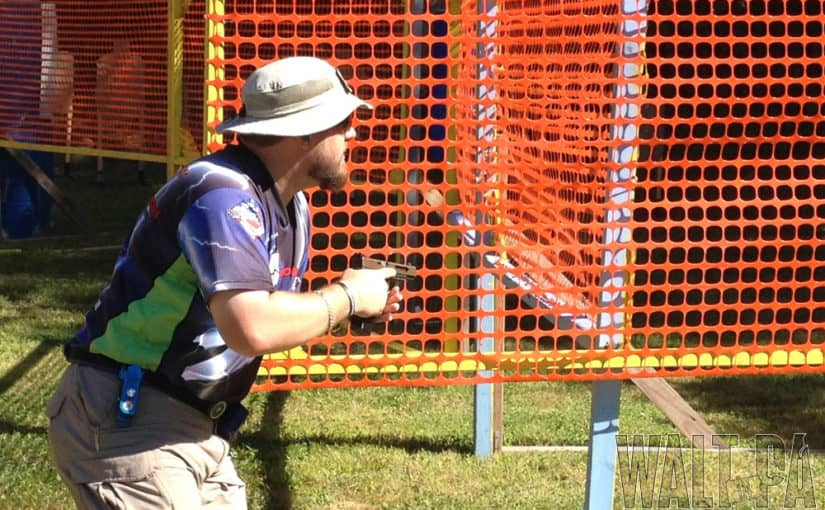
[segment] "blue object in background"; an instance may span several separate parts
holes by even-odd
[[[7,30],[3,34],[3,42],[0,46],[0,70],[14,69],[14,80],[0,80],[0,128],[4,129],[12,139],[20,142],[37,143],[37,135],[27,127],[27,119],[35,119],[40,113],[39,97],[41,84],[43,52],[41,35],[43,28],[43,8],[40,1],[24,0],[2,0],[2,12]],[[9,238],[27,238],[37,234],[50,225],[51,199],[6,150],[0,150],[0,225],[3,235]],[[53,154],[38,151],[26,152],[48,176],[53,176]],[[32,99],[20,101],[21,96]]]
[[[37,235],[48,227],[51,221],[51,200],[47,193],[26,172],[8,152],[4,150],[0,152],[0,226],[5,237],[12,239],[28,238]],[[26,151],[30,158],[51,178],[54,170],[53,154],[48,152],[34,151]]]

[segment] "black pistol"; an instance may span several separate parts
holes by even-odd
[[[399,285],[404,281],[413,279],[416,275],[416,270],[415,266],[363,256],[361,256],[361,267],[364,269],[379,269],[387,267],[395,268],[396,272],[396,276],[392,279],[394,283]]]
[[[393,267],[396,271],[396,276],[390,280],[392,284],[400,286],[402,282],[412,280],[416,275],[416,266],[373,258],[361,255],[361,269],[379,269],[387,267]],[[370,318],[363,318],[358,316],[354,316],[350,318],[351,332],[357,335],[367,335],[371,334],[374,319]]]

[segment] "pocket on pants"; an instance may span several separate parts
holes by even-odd
[[[119,510],[129,510],[139,508],[155,509],[192,508],[200,508],[200,500],[192,500],[187,506],[176,506],[164,492],[160,479],[153,473],[145,478],[132,480],[92,482],[83,484],[99,505],[103,505],[106,509]]]
[[[126,481],[146,478],[152,472],[155,453],[141,447],[142,431],[138,428],[116,429],[114,417],[117,406],[117,380],[105,373],[86,367],[71,365],[56,392],[47,405],[46,414],[49,418],[49,439],[55,463],[63,476],[69,481],[80,484],[107,481]],[[108,430],[113,430],[118,438],[109,441]]]
[[[70,366],[65,369],[58,382],[58,384],[44,411],[45,416],[51,421],[60,414],[68,397],[68,392],[67,388],[73,388],[75,374],[74,367]]]
[[[60,413],[63,407],[63,405],[66,399],[66,394],[65,394],[60,387],[53,395],[48,402],[45,411],[45,416],[51,420],[57,417]]]
[[[96,437],[99,449],[84,458],[75,458],[72,467],[70,479],[77,483],[108,482],[118,481],[123,482],[142,480],[148,477],[154,470],[158,454],[153,450],[145,448],[141,443],[139,432],[126,428],[116,431],[96,431]]]
[[[99,451],[109,456],[126,455],[159,448],[175,440],[180,441],[189,439],[181,436],[176,437],[168,432],[168,425],[154,424],[130,425],[126,427],[117,427],[101,428],[97,430],[97,446]]]

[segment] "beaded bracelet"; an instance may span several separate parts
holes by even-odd
[[[314,293],[320,296],[326,307],[328,316],[328,324],[327,333],[331,332],[335,325],[335,316],[332,305],[327,297],[322,291],[318,290],[314,291]]]

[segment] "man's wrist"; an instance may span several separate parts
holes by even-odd
[[[334,284],[340,286],[344,291],[346,295],[349,307],[347,315],[347,318],[351,318],[355,314],[356,308],[356,302],[354,293],[351,287],[342,280],[338,280],[334,282]]]
[[[340,281],[336,281],[325,287],[314,291],[322,300],[326,309],[327,315],[327,334],[331,333],[336,330],[338,326],[353,316],[355,309],[355,298],[351,288],[345,283]]]
[[[326,333],[329,334],[334,328],[337,323],[337,320],[333,304],[329,298],[322,290],[317,290],[313,292],[320,297],[323,302],[326,309],[328,320]]]

